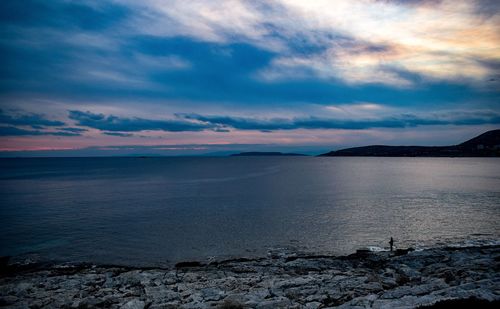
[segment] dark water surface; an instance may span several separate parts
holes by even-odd
[[[22,255],[34,253],[42,259],[140,265],[162,265],[182,260],[262,255],[272,249],[287,248],[304,251],[340,254],[350,253],[363,246],[385,246],[392,235],[400,246],[430,246],[445,243],[500,239],[500,160],[493,158],[377,158],[253,157],[228,157],[223,158],[72,158],[0,159],[0,255]]]

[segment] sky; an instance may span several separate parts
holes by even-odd
[[[250,1],[148,0],[1,0],[0,6],[0,156],[64,156],[148,154],[173,155],[212,155],[243,151],[293,151],[314,154],[340,148],[373,144],[402,145],[449,145],[459,143],[500,125],[500,2],[496,0],[282,0]]]

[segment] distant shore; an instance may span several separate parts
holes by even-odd
[[[49,266],[11,265],[3,267],[0,279],[0,305],[12,308],[45,307],[85,308],[98,307],[121,308],[323,308],[335,307],[412,308],[421,306],[444,305],[452,306],[461,302],[469,305],[494,306],[500,304],[500,245],[462,248],[441,247],[420,251],[404,250],[377,253],[361,250],[354,254],[344,257],[285,254],[278,254],[256,259],[236,259],[203,264],[192,262],[180,263],[169,269],[82,265],[53,265]]]
[[[457,145],[447,146],[398,146],[376,145],[343,149],[318,155],[324,157],[346,156],[377,157],[500,157],[500,129],[488,131],[476,137]]]

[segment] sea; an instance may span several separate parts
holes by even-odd
[[[342,255],[353,253],[358,249],[387,250],[389,238],[393,237],[397,248],[423,248],[436,246],[498,243],[500,236],[500,158],[401,158],[355,157],[103,157],[99,158],[0,158],[0,255],[27,260],[145,266],[167,266],[182,261],[208,261],[239,257],[260,257],[278,252]]]

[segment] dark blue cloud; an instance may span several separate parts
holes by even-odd
[[[490,18],[490,17],[494,16],[500,12],[500,6],[498,1],[496,0],[475,0],[475,5],[476,13],[481,15],[486,18]]]
[[[74,111],[69,111],[69,118],[76,121],[78,125],[92,128],[104,131],[135,132],[149,130],[154,130],[175,132],[188,131],[200,131],[213,128],[213,125],[198,123],[182,120],[155,120],[139,118],[129,118],[119,117],[111,115],[107,116],[103,114],[98,114],[73,110]]]
[[[67,136],[65,137],[74,136],[79,136],[82,134],[76,133],[66,132],[62,132],[60,131],[54,132],[35,130],[28,130],[19,128],[12,126],[0,126],[0,136],[39,136],[43,135],[62,136]]]
[[[60,121],[56,121],[47,119],[44,115],[36,114],[19,114],[11,115],[7,114],[2,110],[0,108],[0,124],[16,125],[27,126],[31,126],[35,128],[39,128],[42,126],[61,126],[66,124]]]
[[[69,1],[53,0],[49,1],[41,0],[25,0],[21,1],[13,0],[4,0],[0,2],[0,23],[23,26],[36,27],[74,28],[85,30],[103,30],[120,21],[128,15],[128,10],[126,7],[112,4],[103,1],[95,6],[91,6],[75,1]]]
[[[467,125],[500,124],[500,115],[492,113],[473,112],[462,115],[444,115],[423,117],[410,114],[404,114],[390,117],[375,119],[344,119],[315,117],[279,118],[266,119],[226,116],[220,116],[192,114],[177,114],[178,120],[155,120],[139,118],[125,118],[116,116],[77,111],[70,111],[70,118],[77,121],[77,125],[89,127],[103,131],[103,134],[118,136],[131,136],[128,132],[134,132],[150,130],[155,131],[169,131],[173,132],[210,130],[218,132],[227,132],[231,129],[242,130],[255,130],[265,132],[270,132],[280,130],[313,129],[336,129],[359,130],[375,128],[401,128],[436,125]]]
[[[134,136],[133,134],[129,133],[112,132],[102,132],[102,134],[103,134],[111,136],[126,137],[130,137]]]
[[[159,73],[152,76],[154,81],[174,88],[175,92],[162,94],[163,97],[178,98],[203,101],[228,102],[238,102],[242,104],[270,104],[279,105],[304,102],[323,103],[341,102],[346,103],[363,101],[384,103],[388,105],[419,106],[445,102],[459,103],[481,100],[485,102],[497,102],[500,92],[490,92],[478,91],[471,86],[460,83],[456,84],[448,82],[424,82],[420,76],[401,70],[396,71],[402,78],[417,83],[417,87],[409,89],[376,84],[358,85],[350,85],[340,80],[332,79],[328,80],[320,79],[311,74],[305,74],[305,77],[291,76],[285,80],[267,82],[257,79],[255,75],[258,71],[267,67],[279,55],[248,44],[232,44],[224,45],[195,41],[183,38],[164,38],[140,37],[135,39],[131,48],[135,48],[146,54],[157,55],[175,54],[185,58],[194,64],[191,70]],[[339,44],[345,44],[365,51],[378,52],[391,48],[381,45],[369,45],[355,41],[351,38],[339,37]]]
[[[194,114],[185,115],[185,118],[199,121],[216,126],[232,128],[240,130],[258,130],[266,132],[278,130],[311,129],[336,129],[359,130],[375,128],[402,128],[433,125],[469,125],[492,124],[500,124],[500,115],[496,114],[477,114],[472,113],[466,117],[452,118],[454,117],[431,117],[425,118],[410,114],[405,114],[392,117],[377,119],[363,120],[341,119],[314,117],[310,117],[286,119],[282,118],[264,119],[223,116],[206,116]]]
[[[83,128],[69,127],[66,127],[62,128],[58,128],[58,130],[65,131],[73,133],[82,133],[88,131],[88,130]]]

